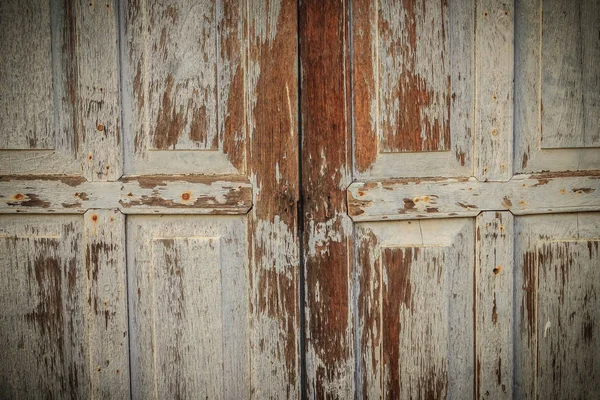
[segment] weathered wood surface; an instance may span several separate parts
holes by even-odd
[[[244,65],[246,61],[246,15],[243,1],[218,2],[182,0],[168,3],[152,0],[141,0],[123,5],[121,22],[122,54],[124,73],[123,110],[125,127],[130,134],[125,141],[127,173],[186,173],[190,170],[201,170],[205,173],[239,173],[244,171],[246,127],[245,99],[246,79]]]
[[[0,398],[36,398],[49,394],[55,398],[87,398],[98,389],[96,382],[91,380],[90,346],[88,325],[88,282],[84,266],[83,225],[80,216],[1,216],[0,221],[0,275],[2,286],[0,295]]]
[[[513,384],[514,380],[513,363],[514,352],[513,345],[514,309],[513,305],[514,283],[514,218],[510,212],[483,212],[476,219],[476,280],[475,284],[476,292],[475,343],[476,347],[475,398],[513,398]]]
[[[252,186],[245,178],[224,176],[149,176],[127,177],[117,182],[89,182],[78,176],[0,177],[0,213],[82,213],[89,209],[118,209],[127,214],[246,214],[252,205]]]
[[[246,219],[241,217],[130,216],[127,220],[127,245],[131,339],[131,373],[133,398],[183,398],[187,397],[228,398],[246,398],[250,392],[250,356],[248,347],[249,329],[249,306],[246,294],[250,287],[247,256]]]
[[[596,398],[600,395],[599,366],[597,361],[600,356],[600,336],[597,329],[600,313],[597,306],[600,275],[600,262],[598,234],[600,230],[600,213],[584,213],[547,216],[531,216],[517,218],[515,224],[515,329],[515,375],[514,394],[516,398]]]
[[[0,115],[3,122],[0,127],[0,149],[52,149],[55,145],[54,141],[55,127],[52,81],[51,22],[51,9],[50,2],[7,0],[0,3],[0,38],[0,63],[2,70],[0,77]]]
[[[348,61],[348,3],[344,1],[329,2],[303,1],[300,5],[300,40],[302,132],[302,191],[304,214],[303,233],[306,323],[305,327],[306,391],[308,398],[352,398],[355,392],[353,334],[353,311],[351,290],[352,272],[352,222],[347,216],[345,190],[351,181],[351,149],[349,80],[350,72]]]
[[[474,394],[474,281],[474,225],[472,219],[450,219],[442,221],[411,221],[356,224],[356,268],[353,293],[357,303],[356,353],[357,361],[357,398],[468,398]]]
[[[83,144],[80,155],[84,175],[88,181],[116,181],[122,174],[121,113],[119,71],[118,0],[106,1],[80,1],[75,3],[77,34],[77,76],[78,92],[77,117],[80,121],[80,128],[83,138]]]
[[[0,76],[0,118],[3,122],[0,134],[0,174],[35,174],[52,172],[66,174],[82,173],[82,161],[76,156],[82,140],[75,111],[77,105],[75,27],[75,12],[73,3],[47,2],[43,4],[33,1],[10,1],[3,1],[0,7],[1,29],[0,62],[3,67]]]
[[[482,181],[508,181],[513,175],[512,161],[513,147],[513,88],[514,66],[514,10],[513,1],[478,0],[476,8],[476,58],[475,62],[476,76],[475,82],[476,94],[475,128],[476,132],[475,149],[475,177]]]
[[[90,210],[83,216],[85,252],[86,302],[86,325],[88,330],[86,351],[89,355],[90,398],[130,398],[129,365],[129,338],[125,249],[125,216],[116,210]],[[80,382],[85,385],[86,381]]]
[[[250,373],[252,396],[256,398],[300,398],[300,311],[299,294],[300,264],[298,226],[299,176],[298,163],[298,94],[297,3],[292,0],[277,0],[269,2],[249,2],[248,7],[249,56],[248,63],[248,146],[247,150],[249,178],[253,185],[253,206],[251,210],[248,235],[250,266],[250,311],[251,329],[249,340],[251,351]]]
[[[589,50],[590,59],[598,59],[597,25],[598,21],[598,5],[592,0],[579,0],[574,2],[527,0],[515,2],[515,69],[514,100],[515,152],[514,168],[515,172],[594,170],[600,169],[600,152],[593,148],[571,148],[592,145],[582,129],[584,121],[593,135],[598,133],[598,102],[593,105],[598,93],[599,71],[597,61],[594,65],[582,64],[583,47]],[[581,96],[574,98],[577,87],[589,94],[591,116],[579,113],[580,121],[572,114],[583,100]],[[557,147],[563,139],[557,139],[556,129],[560,129],[566,144],[561,148],[543,149],[548,146]],[[582,15],[580,22],[560,12],[563,7],[567,7],[569,16]],[[552,26],[545,26],[548,18],[557,20]],[[574,131],[564,131],[565,123],[573,127]],[[577,32],[582,36],[578,39],[572,35]],[[580,55],[573,60],[573,52]],[[552,17],[555,8],[559,14]],[[552,47],[556,52],[548,54]],[[586,13],[577,14],[577,9]],[[580,72],[586,71],[585,78]]]
[[[473,67],[474,51],[474,3],[360,1],[352,2],[352,80],[354,121],[355,171],[358,178],[425,176],[467,176],[472,174],[473,163],[474,77]]]
[[[542,124],[541,148],[550,148],[598,147],[600,143],[600,47],[598,35],[600,27],[600,3],[596,0],[579,0],[575,1],[553,0],[543,0],[542,5],[542,28],[541,49],[542,59],[541,84]]]
[[[508,182],[480,182],[473,178],[428,180],[411,179],[364,183],[353,183],[348,190],[348,207],[350,216],[355,221],[431,218],[478,215],[482,211],[497,211],[508,210],[516,215],[600,210],[600,175],[596,173],[567,173],[561,174],[519,175]]]

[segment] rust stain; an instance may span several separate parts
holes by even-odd
[[[548,179],[538,179],[538,182],[534,185],[532,185],[532,187],[536,187],[545,185],[549,183],[551,181]]]
[[[13,199],[19,201],[23,199],[25,197],[22,194],[18,193],[13,196]]]
[[[181,195],[181,199],[184,201],[189,201],[190,199],[190,192],[185,192]]]
[[[501,203],[504,208],[510,209],[512,207],[512,203],[510,199],[506,196],[503,199],[502,203]]]

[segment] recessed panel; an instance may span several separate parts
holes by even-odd
[[[88,398],[89,371],[88,338],[84,316],[87,302],[86,289],[86,271],[84,267],[82,221],[80,216],[1,216],[0,221],[0,351],[0,398],[41,398],[49,395],[56,398]]]
[[[358,386],[365,397],[406,398],[421,398],[464,397],[473,393],[474,345],[473,310],[474,242],[472,218],[439,220],[356,224],[356,276],[354,291],[357,298],[358,320],[357,335],[361,375]]]
[[[354,119],[355,167],[359,177],[453,176],[470,176],[472,172],[472,133],[474,102],[473,98],[474,16],[473,5],[434,1],[412,2],[392,2],[383,0],[371,2],[361,0],[353,2],[352,29],[352,52]]]
[[[514,126],[515,130],[514,169],[517,173],[548,171],[571,171],[600,169],[600,70],[600,47],[598,39],[598,30],[600,26],[600,4],[595,0],[529,0],[515,2],[515,84]]]
[[[244,95],[244,39],[242,2],[224,4],[220,2],[179,0],[166,2],[145,0],[127,4],[122,28],[125,36],[124,61],[125,74],[123,95],[125,121],[131,133],[126,140],[126,169],[132,173],[236,173],[243,166],[245,130]]]
[[[547,398],[597,398],[600,394],[600,368],[598,362],[600,355],[600,336],[597,329],[600,319],[598,308],[598,297],[600,277],[600,256],[599,249],[600,215],[596,213],[522,217],[517,218],[516,230],[515,269],[516,308],[515,319],[515,359],[516,397]]]
[[[54,115],[52,81],[51,11],[49,2],[7,0],[0,3],[0,64],[2,68],[0,75],[0,136],[0,149],[54,149]]]
[[[600,27],[600,5],[597,0],[568,1],[564,0],[543,0],[542,5],[542,61],[541,81],[542,95],[542,133],[541,140],[542,148],[598,147],[600,142],[600,41],[598,34]]]
[[[132,347],[132,380],[134,398],[158,397],[163,398],[196,396],[212,398],[235,398],[247,393],[249,385],[248,356],[248,300],[246,226],[243,217],[159,217],[133,216],[128,219],[128,240],[129,290],[131,299]]]

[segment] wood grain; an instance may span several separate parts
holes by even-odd
[[[513,272],[514,262],[514,218],[510,212],[482,212],[476,219],[476,338],[476,398],[513,398],[513,384],[514,380],[513,365],[514,350],[512,345],[514,336],[513,332],[514,316],[513,305],[514,283]]]
[[[55,145],[55,126],[52,82],[51,21],[51,11],[50,2],[39,3],[35,1],[3,1],[0,5],[0,38],[0,62],[2,69],[0,76],[0,117],[3,122],[0,127],[0,149],[53,149]]]
[[[111,0],[102,2],[78,2],[76,15],[78,28],[77,43],[77,62],[78,102],[77,109],[81,132],[84,139],[80,157],[83,168],[83,175],[90,181],[116,181],[122,174],[121,117],[120,84],[119,80],[118,1]]]
[[[514,68],[514,7],[512,1],[504,2],[493,0],[481,0],[477,2],[476,29],[476,58],[475,62],[476,74],[476,102],[475,123],[477,135],[475,143],[475,177],[482,181],[508,181],[512,176],[513,132],[513,90]]]
[[[515,226],[515,365],[515,396],[521,398],[535,398],[539,397],[566,398],[577,397],[596,398],[600,390],[597,362],[599,347],[596,326],[599,315],[594,302],[598,292],[598,233],[600,225],[599,213],[582,213],[547,216],[532,216],[517,218]]]
[[[91,398],[108,398],[115,397],[126,398],[130,396],[128,308],[125,255],[125,216],[116,210],[89,210],[83,217],[85,251],[86,303],[86,319],[90,375]]]
[[[344,1],[323,3],[318,1],[301,2],[300,11],[300,39],[302,131],[302,193],[304,204],[304,219],[303,234],[306,286],[306,389],[308,398],[351,398],[355,392],[351,286],[352,224],[346,213],[345,189],[351,181],[351,163],[350,100],[349,96],[350,72],[348,62],[348,3]]]
[[[580,0],[573,2],[554,0],[542,1],[542,68],[541,75],[542,129],[541,144],[542,148],[597,147],[600,143],[600,123],[600,71],[598,67],[600,60],[600,46],[597,35],[600,24],[600,5],[595,0]]]
[[[250,223],[248,232],[250,267],[250,305],[252,326],[250,335],[252,396],[259,398],[298,398],[300,394],[300,337],[299,282],[300,272],[297,204],[299,199],[298,139],[297,4],[291,0],[279,0],[270,2],[249,2],[248,7],[249,52],[248,57],[248,129],[247,168],[253,187],[253,206],[249,215]]]

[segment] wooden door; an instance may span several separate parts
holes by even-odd
[[[25,1],[9,0],[0,2],[0,118],[0,213],[0,398],[233,398],[298,397],[300,380],[299,249],[297,213],[298,192],[297,5],[292,1],[249,2],[243,1]]]
[[[300,9],[302,137],[306,314],[306,389],[309,398],[597,398],[600,393],[599,269],[600,205],[600,101],[599,7],[597,1],[376,1],[303,2]]]

